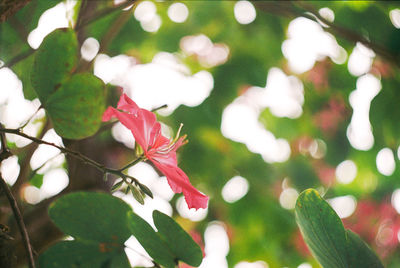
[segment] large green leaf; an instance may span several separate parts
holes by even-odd
[[[347,235],[348,247],[348,252],[350,267],[377,268],[382,268],[384,267],[377,256],[361,238],[356,234],[350,230],[346,230]]]
[[[159,211],[155,210],[153,213],[153,217],[155,225],[160,235],[165,241],[168,245],[172,252],[176,255],[178,259],[192,266],[198,266],[201,264],[203,255],[200,248],[194,241],[189,234],[186,233],[179,224],[176,223],[173,219]]]
[[[168,247],[165,243],[157,234],[154,230],[148,223],[133,212],[129,212],[128,217],[129,226],[132,233],[137,239],[146,251],[154,260],[156,262],[168,268],[175,268],[175,258],[173,254],[168,249]]]
[[[14,65],[12,69],[21,81],[23,86],[24,97],[27,99],[32,100],[38,97],[37,96],[37,95],[31,84],[31,77],[30,75],[33,64],[35,57],[34,55],[30,55],[30,56]]]
[[[120,199],[104,193],[82,192],[77,192],[63,196],[50,205],[49,212],[50,217],[54,222],[63,232],[76,238],[87,240],[91,240],[105,243],[108,242],[115,244],[122,244],[128,239],[131,234],[127,225],[127,213],[132,210],[128,205]]]
[[[350,230],[345,230],[341,221],[336,212],[332,209],[328,203],[319,196],[318,192],[312,189],[308,189],[301,193],[296,204],[296,220],[299,226],[305,241],[313,254],[323,267],[328,268],[342,267],[355,268],[361,267],[376,268],[383,268],[382,264],[377,256],[359,236]]]
[[[49,34],[43,41],[36,54],[31,73],[31,83],[43,105],[45,106],[50,95],[58,89],[74,68],[78,59],[77,55],[78,43],[75,33],[72,29],[62,28],[63,29],[58,29]]]
[[[119,261],[122,260],[127,259],[122,247],[116,248],[107,247],[101,244],[95,242],[81,241],[62,241],[53,246],[40,255],[38,262],[38,266],[42,268],[69,268],[73,267],[88,268],[112,267],[119,268],[130,267],[129,263]],[[118,265],[113,265],[118,263]]]
[[[345,230],[341,221],[335,212],[326,201],[322,199],[316,190],[308,189],[301,193],[297,200],[295,209],[296,221],[300,228],[303,237],[309,248],[314,256],[324,268],[348,268],[346,244],[347,245]]]
[[[104,89],[104,84],[100,79],[89,73],[81,73],[73,76],[67,81],[54,93],[49,98],[46,107],[54,126],[55,130],[60,136],[71,139],[81,139],[93,135],[99,129],[101,122],[101,117],[104,111],[105,102]]]

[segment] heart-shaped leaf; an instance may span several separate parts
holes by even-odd
[[[104,91],[104,85],[102,81],[93,75],[88,73],[81,73],[73,76],[68,80],[55,92],[49,97],[45,107],[53,123],[55,130],[60,136],[71,139],[81,139],[93,135],[99,129],[101,122],[101,118],[104,111],[105,100]]]
[[[198,266],[201,264],[203,256],[201,248],[197,245],[189,234],[184,231],[180,225],[176,223],[173,219],[159,211],[155,210],[153,214],[154,223],[161,237],[167,244],[170,249],[176,256],[180,260],[192,266]]]
[[[74,69],[78,59],[77,55],[78,49],[78,43],[74,30],[67,28],[61,28],[63,29],[58,29],[49,34],[43,41],[36,53],[31,74],[31,83],[43,105],[45,106],[49,97],[60,87],[62,82],[69,76],[71,71]]]
[[[102,244],[86,241],[62,241],[51,247],[42,254],[40,256],[38,262],[38,266],[42,268],[59,268],[82,267],[106,267],[125,268],[130,267],[129,262],[122,260],[127,259],[122,247],[109,250]]]
[[[127,225],[127,213],[131,210],[130,206],[120,199],[105,193],[83,192],[77,192],[63,196],[50,205],[49,212],[50,217],[59,228],[65,233],[79,239],[95,241],[103,243],[111,243],[108,245],[121,245],[130,237],[131,233]]]
[[[168,268],[175,268],[175,258],[173,254],[168,249],[168,245],[161,239],[150,225],[144,220],[133,212],[129,212],[128,219],[130,229],[132,233],[140,243],[146,251],[154,260],[156,262]]]

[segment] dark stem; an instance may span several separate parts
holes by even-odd
[[[130,6],[134,4],[136,0],[131,0],[124,2],[117,5],[113,7],[107,8],[106,8],[103,10],[97,12],[88,18],[84,21],[83,21],[78,25],[76,25],[75,30],[78,30],[94,22],[99,19],[104,17],[115,12],[116,11],[123,9]]]
[[[15,218],[19,228],[24,245],[28,255],[29,263],[29,267],[31,268],[35,268],[35,266],[32,249],[31,246],[30,241],[22,216],[18,207],[17,202],[11,192],[7,184],[4,180],[0,174],[0,185],[8,200],[13,212]]]
[[[23,221],[23,219],[16,200],[7,184],[3,178],[0,172],[0,185],[8,200],[13,213],[20,231],[24,246],[27,252],[29,262],[28,263],[30,268],[35,268],[35,264],[33,256],[32,248],[30,242],[30,241],[26,227]],[[1,146],[1,155],[7,155],[7,154],[11,155],[10,151],[8,150],[7,145],[5,133],[0,133]],[[0,163],[4,159],[0,158]],[[1,129],[3,126],[1,123],[0,125]]]
[[[33,54],[35,51],[34,49],[30,48],[30,49],[17,55],[14,57],[8,62],[1,67],[1,68],[6,67],[10,68],[11,67],[20,61],[23,60]]]
[[[122,172],[125,168],[119,169],[114,169],[106,167],[103,165],[84,155],[79,152],[75,151],[62,147],[50,142],[48,142],[26,134],[17,129],[10,129],[0,128],[0,133],[8,133],[18,135],[25,138],[29,139],[36,143],[48,145],[54,147],[58,149],[62,152],[80,160],[85,163],[94,167],[104,173],[108,173],[113,174],[118,176],[132,179],[135,183],[140,184],[140,182],[135,178],[131,176],[127,175]],[[143,160],[143,157],[139,157],[140,160]],[[130,166],[133,164],[131,163],[128,165]]]
[[[162,105],[158,107],[152,109],[151,112],[155,112],[161,109],[169,107],[167,106],[169,105],[165,104],[163,105]]]
[[[398,57],[394,52],[379,44],[370,40],[359,33],[335,23],[328,21],[321,16],[313,6],[303,1],[280,1],[276,2],[270,1],[253,1],[254,5],[260,10],[275,15],[283,17],[304,17],[312,20],[318,23],[321,22],[329,26],[329,28],[324,28],[325,31],[329,32],[338,37],[343,38],[354,43],[359,42],[371,49],[378,55],[395,66],[399,68],[400,64],[398,60]]]

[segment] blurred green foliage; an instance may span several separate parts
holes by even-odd
[[[399,164],[397,152],[400,131],[398,121],[400,114],[399,48],[400,30],[392,26],[388,12],[400,6],[396,2],[342,1],[283,2],[255,1],[258,16],[252,24],[244,25],[237,23],[233,12],[235,1],[183,1],[189,10],[188,20],[181,24],[172,22],[166,13],[172,2],[156,2],[157,12],[161,17],[162,25],[156,33],[145,32],[131,13],[121,26],[121,13],[134,11],[115,12],[92,22],[79,31],[78,40],[92,37],[109,45],[101,52],[111,56],[126,54],[134,57],[141,63],[148,63],[160,51],[176,53],[189,68],[192,73],[205,69],[213,75],[214,87],[209,97],[201,105],[194,107],[179,106],[169,117],[158,116],[160,120],[174,127],[183,122],[190,141],[179,153],[179,164],[197,188],[211,197],[207,218],[201,222],[184,226],[203,233],[209,222],[217,220],[226,224],[230,241],[230,249],[227,259],[230,267],[241,261],[265,260],[271,267],[296,267],[305,261],[319,267],[302,243],[295,221],[294,211],[283,208],[280,204],[279,197],[284,188],[290,186],[299,192],[310,187],[322,189],[326,192],[325,199],[352,194],[360,204],[367,200],[379,204],[390,199],[393,192],[400,184],[398,166],[389,177],[379,173],[376,164],[376,157],[381,148],[388,147],[395,153],[395,165]],[[288,25],[294,18],[314,12],[328,6],[335,14],[334,24],[340,28],[323,28],[331,33],[350,56],[360,36],[384,49],[383,54],[377,51],[370,72],[381,80],[382,89],[372,101],[369,114],[374,136],[374,146],[365,152],[352,147],[347,137],[347,128],[351,121],[353,111],[349,99],[351,93],[356,87],[357,77],[349,73],[347,62],[338,65],[327,58],[317,61],[312,69],[302,74],[296,74],[291,71],[282,52],[282,44],[287,38]],[[290,143],[291,157],[284,163],[266,163],[260,155],[250,152],[245,145],[225,138],[220,131],[223,110],[251,86],[265,87],[268,71],[273,67],[279,67],[288,75],[296,75],[304,84],[304,95],[303,114],[298,118],[277,117],[267,108],[262,111],[259,118],[260,123],[278,138],[284,138]],[[58,1],[32,1],[9,21],[1,24],[0,43],[0,59],[6,63],[29,48],[26,39],[28,33],[37,26],[39,15],[45,10],[55,5]],[[213,67],[203,67],[196,57],[182,56],[180,41],[184,36],[205,34],[215,43],[225,43],[229,48],[229,57],[226,63]],[[225,202],[220,193],[226,182],[236,174],[248,179],[251,188],[245,197],[232,204]],[[11,67],[23,82],[25,98],[31,99],[36,96],[31,87],[28,74],[34,58],[30,56]],[[357,165],[357,176],[350,184],[341,184],[335,180],[335,167],[348,158]],[[400,267],[400,260],[395,251],[398,247],[398,241],[388,246],[360,234],[379,255],[383,247],[390,247],[390,253],[382,257],[386,267]],[[308,151],[302,151],[299,145],[319,141],[327,148],[321,157],[315,157]],[[384,219],[391,220],[394,232],[400,226],[397,213],[387,219],[376,210],[371,212]],[[111,1],[96,1],[96,11],[112,7]],[[108,90],[108,104],[115,105],[115,90]],[[58,247],[84,247],[90,253],[90,247],[65,242]],[[31,184],[40,185],[42,180],[35,178]],[[19,25],[23,20],[25,34],[21,33]],[[329,128],[325,129],[322,123],[329,123]],[[378,231],[372,234],[373,238],[379,236]],[[384,53],[391,56],[393,60],[388,60]],[[133,152],[127,149],[125,154],[129,155]],[[365,221],[365,229],[371,224]],[[362,215],[357,220],[364,222]]]

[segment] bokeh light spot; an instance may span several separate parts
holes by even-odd
[[[382,148],[378,153],[376,157],[376,163],[378,171],[383,175],[388,176],[392,175],[395,169],[395,164],[393,151],[391,149],[387,148]]]
[[[151,1],[141,1],[137,6],[135,9],[134,14],[135,19],[141,22],[149,22],[155,17],[157,9],[156,8],[155,4]]]
[[[244,178],[240,176],[236,176],[232,178],[224,185],[224,186],[221,193],[224,200],[229,203],[233,203],[239,200],[247,194],[249,188],[249,184],[247,180]]]
[[[341,219],[342,218],[346,218],[352,215],[354,212],[356,208],[357,204],[357,202],[354,196],[348,195],[347,196],[343,196],[337,197],[327,200],[332,207]]]
[[[186,5],[182,3],[173,3],[168,9],[168,15],[170,19],[174,22],[179,23],[183,23],[188,18],[189,12],[189,11]]]
[[[335,173],[337,181],[343,184],[348,184],[352,182],[355,178],[357,174],[357,167],[355,163],[351,160],[346,160],[342,162],[337,166]]]
[[[290,210],[295,208],[296,201],[299,194],[297,190],[293,188],[285,188],[281,193],[279,197],[279,201],[281,206],[286,209]]]
[[[241,24],[248,24],[254,21],[256,17],[256,12],[255,8],[251,2],[247,1],[237,1],[234,7],[234,15],[237,21]]]
[[[87,61],[90,61],[94,59],[98,52],[100,47],[100,45],[99,43],[95,38],[89,37],[83,43],[81,47],[81,54],[83,59]]]
[[[391,21],[394,26],[398,29],[400,28],[400,9],[396,8],[398,9],[394,9],[389,12],[389,16]]]

